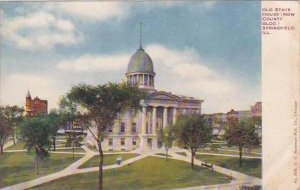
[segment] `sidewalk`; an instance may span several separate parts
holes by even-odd
[[[85,146],[81,147],[86,151],[85,156],[72,164],[66,168],[58,172],[31,180],[27,181],[14,185],[3,188],[0,190],[23,190],[29,188],[57,179],[70,175],[74,174],[78,167],[94,156],[95,154]]]
[[[9,147],[13,145],[13,141],[12,140],[4,144],[3,150],[4,150]]]
[[[234,180],[239,183],[246,184],[261,185],[262,181],[261,179],[250,176],[239,172],[224,168],[223,168],[219,166],[213,165],[214,171],[233,177]],[[172,155],[173,156],[169,158],[172,159],[174,159],[190,162],[191,155],[189,152],[185,151],[186,152],[188,156],[184,156],[174,153],[179,151],[170,151],[170,155]],[[197,165],[201,166],[202,163],[206,163],[196,159],[195,158],[194,163]],[[181,151],[182,153],[182,150]]]
[[[3,190],[21,190],[29,188],[43,184],[60,178],[75,174],[98,171],[99,167],[86,168],[78,169],[79,167],[98,153],[91,150],[85,146],[81,146],[86,152],[84,157],[73,163],[66,168],[58,172],[47,175],[42,177],[17,184],[0,189]],[[261,179],[246,175],[242,173],[231,170],[214,165],[214,171],[224,174],[233,178],[232,183],[203,186],[192,187],[173,190],[196,190],[198,189],[203,190],[223,189],[221,190],[235,190],[243,185],[261,185]],[[102,167],[104,170],[122,167],[139,160],[149,156],[163,157],[165,156],[155,155],[157,153],[164,153],[164,150],[155,150],[141,154],[140,150],[136,150],[131,152],[123,152],[126,153],[139,153],[140,155],[136,157],[123,161],[120,165],[116,164],[111,165]],[[190,162],[191,155],[188,151],[181,149],[174,149],[169,151],[171,156],[169,159],[174,159],[183,161]],[[199,160],[195,159],[195,165],[201,166],[203,162]],[[185,152],[188,156],[183,156],[175,153],[178,152]],[[122,152],[118,152],[116,153],[105,153],[108,154],[122,154]]]

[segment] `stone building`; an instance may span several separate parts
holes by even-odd
[[[262,108],[262,104],[261,102],[257,102],[252,106],[250,106],[250,110],[236,111],[233,109],[232,109],[226,113],[220,113],[208,114],[204,114],[204,117],[208,119],[209,124],[212,126],[213,130],[213,134],[220,137],[224,135],[225,133],[225,126],[226,122],[230,119],[234,119],[239,120],[243,118],[247,118],[260,117],[261,119]],[[261,134],[261,126],[257,126],[257,129],[260,136]]]
[[[36,97],[32,99],[29,90],[26,96],[25,109],[25,115],[28,116],[32,116],[40,114],[43,115],[47,115],[48,113],[48,104],[47,100],[43,100],[39,99],[36,95]]]
[[[201,114],[201,105],[203,100],[185,96],[173,94],[173,93],[164,91],[156,90],[155,85],[155,75],[152,59],[141,46],[132,56],[129,62],[126,74],[127,82],[131,84],[137,84],[139,88],[148,92],[148,97],[142,101],[142,111],[138,112],[134,112],[133,110],[119,114],[119,118],[115,122],[114,126],[109,127],[107,132],[108,134],[107,138],[102,142],[103,150],[130,150],[138,148],[141,149],[154,149],[161,146],[160,145],[158,134],[159,129],[164,128],[170,124],[175,123],[178,114],[197,113]],[[90,142],[95,144],[90,133],[87,137]]]

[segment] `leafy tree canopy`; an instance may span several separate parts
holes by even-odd
[[[44,158],[49,156],[48,152],[46,151],[48,150],[50,145],[49,134],[50,127],[48,122],[46,116],[35,116],[33,117],[29,117],[24,120],[21,125],[21,130],[22,136],[25,142],[25,147],[28,151],[35,150],[36,154],[40,157],[38,158]]]

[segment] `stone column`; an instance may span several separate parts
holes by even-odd
[[[156,114],[157,116],[156,110],[157,112],[156,107],[153,107],[152,114],[152,134],[155,135],[156,135],[157,128],[155,127],[157,127],[156,124]]]
[[[131,135],[132,127],[131,129],[132,125],[132,121],[131,110],[128,110],[126,114],[126,118],[125,131],[126,132],[125,143],[126,150],[131,150],[132,148],[132,139]]]
[[[167,109],[169,108],[165,107],[164,106],[163,113],[163,130],[167,125],[167,114],[168,116],[167,112],[168,110]]]
[[[132,120],[131,117],[131,110],[128,110],[126,114],[126,122],[125,129],[126,135],[130,135],[131,133]]]
[[[141,120],[142,124],[141,122],[141,135],[145,135],[146,131],[146,108],[147,107],[143,106],[141,116],[142,117]]]
[[[172,123],[175,124],[177,116],[177,109],[175,106],[173,109],[173,118]]]

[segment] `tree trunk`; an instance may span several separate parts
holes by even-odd
[[[74,138],[72,141],[72,158],[74,158]]]
[[[72,153],[72,158],[74,158],[74,142],[75,138],[73,125],[73,121],[71,122],[72,132],[72,149],[73,155]]]
[[[13,144],[15,145],[16,144],[15,139],[15,130],[13,128],[12,132]]]
[[[36,168],[36,175],[39,175],[38,160],[38,153],[36,148],[35,152],[35,156]]]
[[[168,148],[166,146],[165,150],[166,148],[166,154],[165,158],[167,161],[168,157]]]
[[[102,190],[103,188],[103,152],[101,144],[101,143],[100,139],[97,143],[98,143],[98,147],[100,159],[99,164],[99,173],[98,186],[98,190]]]
[[[239,146],[239,166],[242,167],[242,146]]]
[[[56,138],[54,136],[52,137],[53,143],[52,141],[53,145],[53,150],[56,151],[56,146],[55,142]]]
[[[195,154],[194,151],[191,151],[191,168],[194,169],[194,158]]]
[[[0,153],[3,154],[3,149],[4,145],[2,143],[0,146]]]

